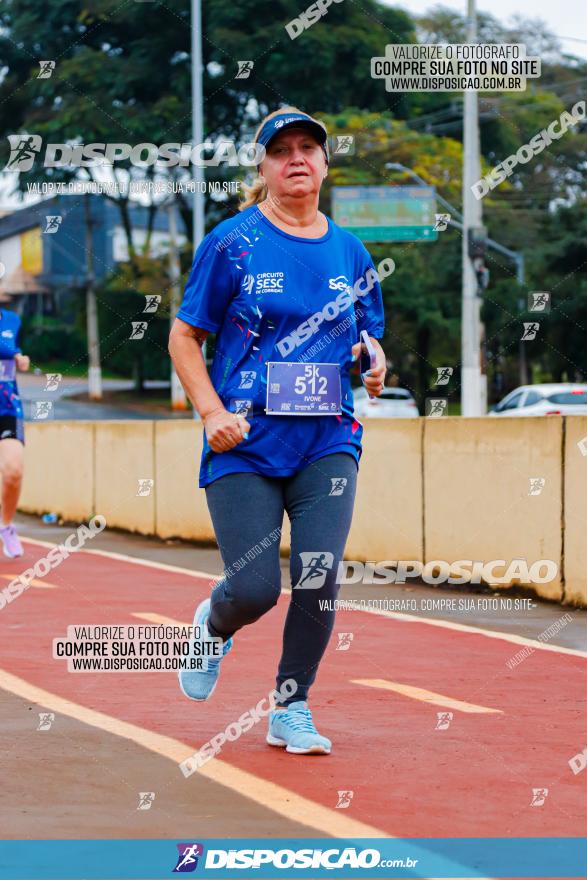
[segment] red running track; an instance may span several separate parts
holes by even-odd
[[[505,664],[522,646],[504,639],[354,611],[339,611],[335,631],[355,633],[349,651],[336,651],[333,637],[312,694],[312,705],[320,730],[334,741],[333,754],[325,759],[293,756],[264,745],[264,722],[223,748],[220,759],[333,809],[337,789],[354,790],[351,817],[374,826],[390,835],[404,837],[584,836],[587,832],[586,774],[573,776],[567,761],[587,745],[583,705],[587,688],[586,658],[538,650],[511,671]],[[270,691],[280,651],[281,631],[289,597],[283,594],[276,609],[235,637],[235,647],[223,664],[222,677],[210,703],[192,704],[179,693],[176,672],[68,674],[64,661],[52,660],[52,639],[64,635],[69,624],[138,624],[135,613],[154,613],[191,623],[195,604],[209,592],[207,580],[81,551],[46,577],[57,589],[30,589],[0,612],[2,668],[35,685],[90,708],[199,747]],[[456,709],[449,730],[435,730],[439,707],[391,692],[353,684],[354,679],[387,679],[432,691],[461,701],[501,710],[504,714],[466,714]],[[48,551],[27,541],[25,559],[2,565],[4,573],[17,574]],[[543,807],[530,807],[533,787],[550,789]]]

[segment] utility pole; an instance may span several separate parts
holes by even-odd
[[[524,385],[528,384],[528,372],[525,343],[520,335],[519,346],[519,381],[520,385]],[[525,283],[524,261],[522,255],[517,265],[517,281],[521,288]],[[519,310],[521,315],[526,311],[526,302],[524,298],[520,298],[518,301]]]
[[[202,31],[201,0],[192,0],[192,9],[191,24],[192,28],[191,41],[191,47],[192,65],[191,69],[192,89],[192,134],[193,146],[203,143],[203,95],[202,72],[202,44],[201,37]],[[204,188],[205,182],[203,165],[195,165],[193,174],[194,182],[193,213],[193,254],[204,237],[205,229],[205,199]],[[201,349],[204,362],[206,361],[206,342],[203,342]],[[195,419],[199,417],[194,406],[193,414]]]
[[[476,91],[464,91],[463,144],[463,227],[462,250],[462,320],[461,363],[461,415],[466,416],[484,415],[482,404],[483,393],[482,382],[487,380],[481,375],[480,352],[480,299],[478,295],[478,282],[472,260],[469,253],[469,242],[470,230],[480,229],[482,225],[481,201],[475,198],[471,187],[480,177],[480,153],[478,115],[478,97]],[[467,43],[477,43],[477,29],[475,0],[467,0]]]
[[[203,87],[202,83],[201,0],[192,0],[191,43],[192,64],[191,69],[192,101],[192,133],[193,147],[203,143]],[[204,171],[202,165],[193,165],[194,184],[193,205],[193,248],[194,254],[204,235],[205,226],[204,217],[205,196],[204,191]]]
[[[179,281],[181,274],[180,262],[177,244],[176,202],[171,201],[168,207],[168,217],[170,238],[169,261],[169,267],[171,283],[170,312],[170,326],[173,325],[180,303],[181,295]],[[171,397],[172,409],[176,411],[185,411],[187,407],[187,402],[184,390],[171,360]]]
[[[101,372],[99,338],[97,308],[95,290],[95,277],[93,265],[93,224],[91,213],[90,193],[85,193],[85,236],[86,258],[86,301],[87,323],[88,367],[88,385],[89,399],[98,400],[102,399],[102,376]]]

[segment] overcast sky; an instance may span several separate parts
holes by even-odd
[[[549,30],[558,36],[572,39],[561,39],[563,51],[587,59],[587,8],[584,0],[477,0],[477,10],[492,14],[498,21],[505,24],[512,15],[517,14],[530,18],[539,18],[546,22]],[[466,11],[466,0],[440,0],[436,3],[429,0],[383,0],[387,5],[402,7],[412,14],[420,14],[436,5],[451,7],[460,12]]]

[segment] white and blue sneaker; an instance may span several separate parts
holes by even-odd
[[[233,641],[231,637],[224,643],[222,657],[203,657],[203,670],[178,669],[178,676],[180,687],[185,696],[192,700],[201,701],[207,700],[213,692],[218,680],[220,669],[220,664],[224,656],[231,650]],[[199,627],[202,634],[200,640],[207,639],[214,639],[208,630],[207,623],[210,612],[210,598],[201,602],[196,609],[193,622],[193,627]],[[190,643],[190,656],[192,653],[192,646],[196,640],[192,639]]]
[[[288,705],[286,709],[273,710],[269,715],[269,729],[266,740],[268,744],[274,746],[285,747],[287,752],[298,754],[330,754],[332,745],[330,740],[318,733],[314,724],[310,710],[306,701],[297,701]]]

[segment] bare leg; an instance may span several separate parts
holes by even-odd
[[[11,524],[16,510],[21,490],[24,458],[24,448],[21,442],[13,438],[8,438],[0,441],[0,472],[2,480],[1,497],[0,526],[5,526]]]

